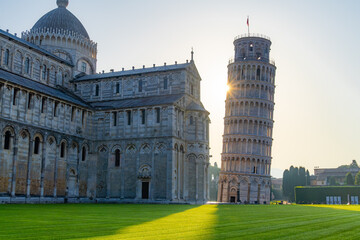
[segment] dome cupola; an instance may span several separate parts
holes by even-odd
[[[66,7],[68,6],[69,2],[68,0],[57,0],[58,8],[55,9],[49,12],[39,19],[32,28],[31,31],[38,31],[50,29],[51,30],[63,32],[68,32],[76,34],[88,39],[90,39],[88,34],[86,30],[82,24]]]
[[[86,30],[83,25],[76,16],[73,15],[67,8],[69,4],[69,0],[56,0],[57,8],[47,13],[39,19],[31,29],[31,30],[22,33],[22,38],[27,41],[35,44],[41,47],[67,61],[73,64],[74,66],[73,72],[74,76],[80,73],[90,74],[94,74],[96,71],[97,44],[90,40],[90,38]]]

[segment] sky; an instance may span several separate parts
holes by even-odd
[[[313,172],[314,167],[329,168],[349,163],[354,159],[360,161],[360,30],[360,1],[354,0],[221,0],[184,0],[180,1],[166,0],[134,0],[130,1],[114,0],[70,0],[68,8],[84,25],[93,41],[98,43],[98,65],[97,72],[114,70],[137,68],[154,64],[159,65],[185,62],[189,58],[193,46],[195,63],[202,78],[201,86],[202,102],[210,113],[211,122],[210,131],[211,162],[221,163],[223,124],[225,105],[228,60],[234,55],[233,37],[247,32],[246,18],[250,16],[250,32],[268,35],[272,40],[271,56],[276,62],[277,69],[276,80],[273,143],[272,176],[282,177],[282,171],[292,165],[305,167]],[[42,15],[57,7],[56,0],[0,0],[1,11],[0,18],[0,28],[18,34],[25,30],[29,30]]]

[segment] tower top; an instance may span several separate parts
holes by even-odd
[[[192,46],[191,57],[191,61],[194,61],[194,53],[193,48]]]
[[[69,0],[57,0],[57,3],[58,7],[62,7],[66,8],[68,6],[69,2]]]

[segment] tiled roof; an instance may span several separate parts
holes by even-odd
[[[50,57],[58,61],[66,64],[70,66],[74,66],[73,65],[72,63],[61,58],[55,55],[40,47],[39,46],[24,40],[9,33],[0,29],[0,35],[4,36],[20,43],[26,46],[31,49],[38,51],[46,56]]]
[[[90,39],[90,38],[86,30],[80,21],[68,10],[64,7],[59,7],[49,12],[39,19],[35,24],[31,30],[38,30],[47,29],[62,30],[72,32],[79,34],[88,39]]]
[[[101,79],[110,78],[112,78],[126,76],[141,74],[159,72],[173,71],[176,70],[184,69],[193,63],[189,62],[191,63],[187,63],[179,64],[162,66],[146,68],[130,70],[114,72],[99,74],[89,75],[75,79],[72,81],[76,82]]]
[[[203,107],[202,103],[201,105],[194,102],[192,102],[187,106],[186,110],[195,111],[209,112]]]
[[[89,105],[84,101],[80,98],[70,93],[69,93],[63,89],[49,87],[49,86],[43,84],[29,79],[9,72],[2,69],[0,69],[0,80],[1,80],[15,84],[26,88],[32,90],[42,93],[46,95],[72,103],[88,108],[92,106]]]
[[[144,107],[150,106],[165,105],[173,104],[174,103],[181,99],[184,95],[185,94],[173,94],[175,95],[155,96],[148,97],[116,100],[109,101],[95,102],[91,103],[91,105],[95,108],[100,110],[121,109],[129,108]]]

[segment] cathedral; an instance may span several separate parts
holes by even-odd
[[[20,37],[0,29],[0,203],[12,203],[115,202],[206,203],[209,195],[208,173],[209,159],[209,112],[204,108],[200,98],[200,84],[201,80],[192,56],[190,61],[168,65],[146,67],[135,69],[97,73],[97,44],[92,41],[83,25],[68,9],[69,0],[57,0],[58,7],[41,17],[30,30],[23,32]]]

